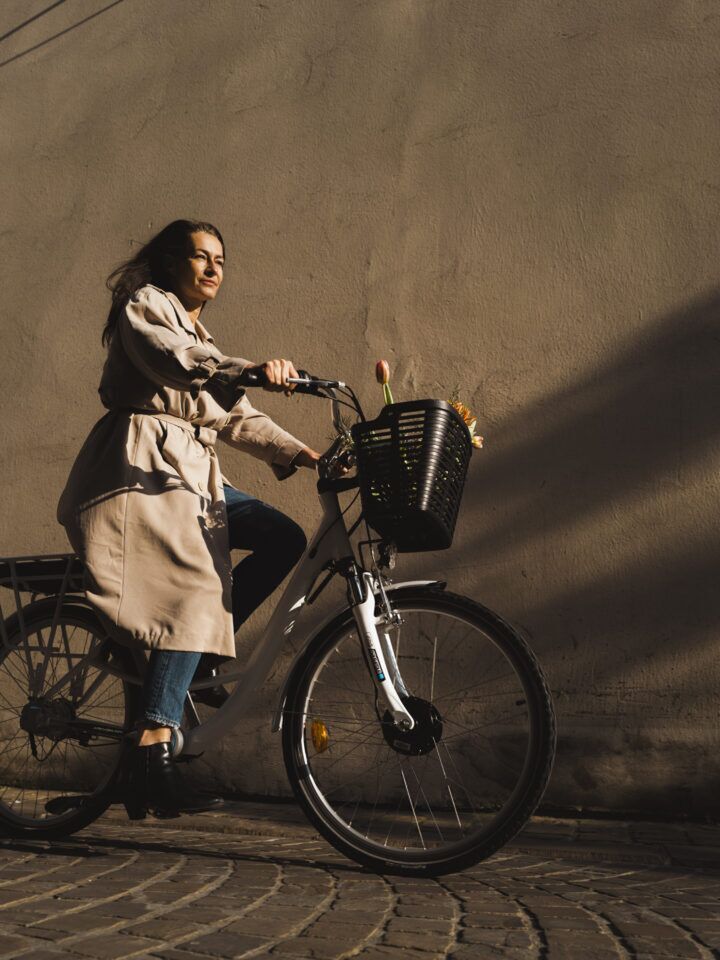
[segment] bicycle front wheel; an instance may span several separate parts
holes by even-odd
[[[398,729],[376,693],[349,609],[314,638],[291,676],[283,719],[283,747],[288,776],[301,806],[322,835],[349,857],[380,872],[435,876],[462,869],[490,855],[512,838],[536,809],[549,778],[555,750],[555,721],[550,693],[536,658],[518,632],[495,614],[467,598],[431,589],[414,589],[391,594],[391,604],[401,619],[389,634],[404,686],[404,700],[416,723],[408,734]]]

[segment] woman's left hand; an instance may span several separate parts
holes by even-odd
[[[308,447],[304,447],[297,455],[293,461],[295,465],[315,469],[319,460],[321,459],[321,454]]]

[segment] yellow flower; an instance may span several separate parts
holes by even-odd
[[[475,434],[475,430],[477,425],[477,419],[466,405],[462,403],[459,399],[455,398],[450,400],[451,405],[460,415],[463,419],[467,427],[470,434],[472,443],[475,448],[483,448],[483,437]]]
[[[468,407],[458,400],[454,400],[451,404],[460,415],[468,426],[469,426],[472,421],[476,419],[471,412]]]

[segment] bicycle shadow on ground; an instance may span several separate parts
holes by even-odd
[[[24,853],[41,853],[47,856],[66,856],[100,859],[115,852],[124,850],[207,858],[228,861],[264,864],[271,863],[283,866],[303,867],[363,876],[378,876],[375,872],[334,853],[331,848],[327,847],[327,856],[295,856],[272,852],[272,845],[278,842],[277,838],[265,838],[254,835],[237,835],[230,840],[228,848],[220,849],[201,843],[194,845],[169,837],[166,841],[155,838],[141,839],[108,838],[89,835],[85,837],[62,841],[0,839],[0,850]],[[247,853],[229,848],[231,844],[253,841],[260,844],[265,839],[268,843],[268,853]],[[222,842],[222,835],[215,834],[219,846]]]

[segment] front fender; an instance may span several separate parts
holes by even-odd
[[[272,732],[279,732],[282,727],[282,719],[289,683],[295,667],[298,661],[304,654],[307,647],[307,643],[296,655],[289,667],[283,683],[278,704],[273,717]],[[414,580],[388,584],[385,587],[385,592],[389,594],[400,590],[422,588],[446,589],[446,581],[430,580]],[[315,632],[315,636],[326,628],[328,624],[338,617],[348,608],[344,606],[335,609],[320,625]]]

